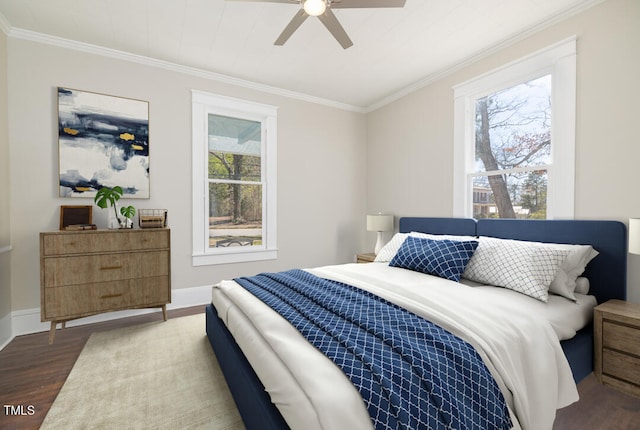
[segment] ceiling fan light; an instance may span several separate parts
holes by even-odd
[[[304,0],[303,8],[308,15],[313,16],[317,16],[322,15],[325,11],[327,6],[325,0]]]

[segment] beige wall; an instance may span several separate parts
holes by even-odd
[[[9,146],[7,128],[8,91],[7,74],[7,36],[0,30],[0,320],[10,314],[11,310],[10,257],[10,252],[2,252],[2,250],[11,245],[10,223],[9,210],[10,187],[9,176]],[[0,332],[0,344],[5,340]]]
[[[173,71],[13,38],[9,42],[9,138],[11,153],[11,208],[13,241],[16,245],[12,257],[12,307],[14,311],[39,307],[39,232],[58,229],[59,206],[65,204],[93,204],[91,199],[63,199],[58,197],[57,86],[65,87],[150,101],[150,148],[151,200],[127,200],[139,208],[168,208],[172,237],[172,289],[212,285],[220,280],[260,272],[347,262],[364,246],[365,179],[366,119],[364,115],[221,83]],[[199,267],[191,266],[191,89],[200,90],[278,106],[278,237],[279,259],[270,261]],[[94,223],[106,227],[106,212],[94,206]]]
[[[570,36],[578,35],[578,90],[576,164],[576,218],[625,219],[640,215],[640,202],[633,191],[638,180],[637,165],[640,149],[634,123],[640,115],[640,85],[636,82],[640,73],[640,3],[635,0],[611,0],[518,42],[368,115],[359,114],[209,80],[191,75],[13,38],[8,41],[8,54],[3,54],[5,36],[0,41],[0,127],[8,116],[9,137],[0,134],[0,233],[2,241],[11,241],[15,249],[0,259],[0,319],[10,296],[13,311],[39,307],[38,232],[58,229],[59,206],[71,202],[57,197],[57,161],[56,86],[61,86],[146,100],[150,102],[151,199],[128,201],[138,207],[169,209],[172,238],[173,289],[209,285],[222,279],[265,271],[352,261],[353,253],[372,248],[376,235],[364,231],[364,213],[383,211],[397,215],[448,216],[452,215],[453,99],[452,86]],[[279,106],[278,177],[278,260],[192,268],[191,264],[191,88]],[[640,257],[630,256],[629,299],[640,303]],[[107,214],[95,207],[95,222],[104,227]],[[8,72],[8,86],[2,79],[3,72]],[[70,204],[92,203],[73,199]]]
[[[640,141],[637,130],[637,123],[640,116],[640,3],[636,0],[609,0],[603,3],[516,43],[368,115],[368,174],[367,210],[388,210],[400,215],[450,216],[452,212],[453,126],[453,86],[573,35],[577,35],[577,107],[575,219],[613,219],[626,222],[629,217],[640,217],[640,199],[635,191],[640,181],[638,162],[640,158]],[[631,301],[640,302],[640,256],[630,255],[628,297]]]

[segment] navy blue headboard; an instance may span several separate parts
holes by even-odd
[[[589,280],[591,285],[590,294],[594,294],[600,304],[612,298],[626,300],[627,266],[627,233],[625,224],[618,221],[596,220],[527,220],[505,219],[482,219],[478,220],[466,218],[426,218],[409,217],[400,219],[400,232],[416,231],[435,234],[473,235],[532,241],[573,244],[591,244],[600,254],[590,262],[584,274]]]
[[[406,233],[413,231],[434,234],[445,234],[465,236],[476,236],[476,220],[468,218],[438,218],[416,217],[404,217],[399,219],[399,232]]]

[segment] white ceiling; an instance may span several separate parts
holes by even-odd
[[[243,2],[219,0],[0,0],[0,25],[10,36],[43,39],[43,35],[54,36],[54,41],[75,41],[128,54],[145,57],[241,80],[309,96],[357,110],[368,110],[453,69],[458,65],[520,38],[527,34],[598,3],[603,0],[407,0],[405,8],[365,9],[334,9],[335,14],[355,44],[345,51],[317,19],[310,17],[284,46],[274,46],[273,42],[297,11],[297,4]]]

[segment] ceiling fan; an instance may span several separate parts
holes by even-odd
[[[282,46],[309,16],[316,16],[340,44],[345,50],[354,44],[353,43],[331,9],[344,8],[371,8],[404,7],[406,0],[230,0],[233,1],[247,1],[297,4],[302,6],[277,39],[274,44]]]

